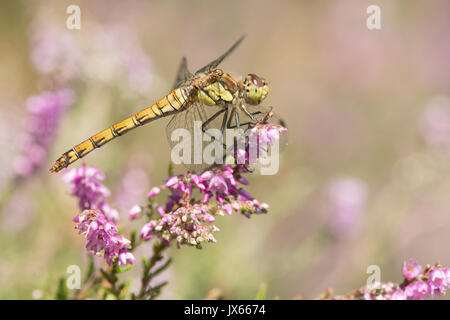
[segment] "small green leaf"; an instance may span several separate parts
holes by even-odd
[[[66,279],[63,277],[59,279],[58,286],[56,294],[56,299],[59,300],[67,300],[68,296],[68,289],[66,283]]]
[[[171,162],[169,162],[168,171],[168,175],[170,178],[173,174],[173,163]]]
[[[121,287],[120,299],[125,299],[128,292],[130,286],[132,282],[132,279],[128,280],[125,284],[124,283]]]
[[[163,271],[171,264],[172,260],[170,259],[168,259],[164,264],[155,270],[156,271],[151,272],[151,276],[152,278],[155,277],[155,276]]]
[[[89,263],[88,268],[84,282],[85,283],[89,280],[94,273],[95,272],[95,268],[94,259],[92,255],[89,255]]]
[[[135,248],[136,240],[136,231],[134,228],[131,232],[130,237],[131,246],[131,250],[133,250]]]

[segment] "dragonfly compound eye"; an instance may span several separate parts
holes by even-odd
[[[251,80],[251,84],[252,83],[258,87],[263,87],[265,84],[263,80],[261,78],[254,74],[250,74],[248,75],[250,82]]]
[[[266,97],[269,92],[269,88],[268,87],[263,79],[254,74],[248,74],[244,81],[245,93],[245,99],[248,104],[255,105],[259,104]]]

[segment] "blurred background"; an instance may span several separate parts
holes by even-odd
[[[0,157],[0,299],[50,297],[69,265],[79,265],[84,273],[87,265],[83,238],[74,230],[73,217],[78,214],[77,202],[59,176],[47,172],[53,161],[63,152],[93,134],[151,104],[170,91],[181,56],[186,55],[193,71],[220,55],[244,33],[248,37],[221,67],[235,76],[257,73],[270,81],[271,92],[265,102],[287,121],[289,130],[288,145],[282,154],[279,173],[272,176],[250,176],[247,190],[259,200],[271,205],[269,214],[247,218],[237,215],[218,218],[217,244],[204,245],[203,251],[192,248],[170,249],[174,263],[164,276],[170,280],[161,298],[180,299],[203,299],[213,288],[219,288],[225,297],[233,299],[252,299],[263,282],[268,286],[268,298],[314,298],[331,286],[335,293],[343,294],[366,284],[368,265],[379,265],[382,281],[401,281],[401,262],[411,257],[422,264],[438,262],[450,266],[450,167],[450,2],[446,1],[219,1],[76,1],[2,1],[0,5],[0,147],[2,151]],[[125,233],[134,226],[128,222],[127,212],[133,204],[143,203],[148,190],[166,178],[170,152],[165,133],[166,118],[125,135],[83,159],[87,164],[99,167],[107,175],[104,183],[112,192],[108,202],[120,211],[120,226]],[[81,7],[81,30],[68,30],[66,8],[72,3]],[[372,3],[381,7],[381,30],[368,30],[366,9]],[[134,277],[132,288],[139,288],[139,258],[136,267],[125,274]],[[150,252],[151,246],[146,246],[137,255]]]

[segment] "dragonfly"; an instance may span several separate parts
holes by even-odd
[[[187,59],[183,57],[177,72],[176,79],[171,92],[152,105],[92,136],[64,153],[57,159],[51,168],[50,172],[59,172],[77,160],[82,158],[95,149],[100,148],[108,142],[136,128],[165,117],[173,115],[166,128],[166,134],[171,145],[175,144],[171,137],[174,130],[181,128],[186,129],[192,133],[194,129],[193,125],[194,121],[201,121],[201,131],[206,132],[212,128],[220,128],[222,136],[226,128],[251,128],[263,116],[267,115],[271,111],[272,107],[263,107],[259,104],[265,99],[269,92],[269,88],[265,79],[254,74],[249,74],[242,80],[237,80],[229,74],[218,68],[219,64],[236,49],[243,40],[244,36],[237,40],[224,54],[193,73],[188,70]],[[194,164],[187,167],[193,172],[204,168],[205,164]]]

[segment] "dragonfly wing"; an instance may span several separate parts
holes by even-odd
[[[194,73],[197,75],[201,73],[204,73],[211,69],[212,68],[216,68],[230,53],[236,49],[240,43],[244,40],[245,36],[243,34],[239,40],[234,43],[230,49],[229,49],[222,55],[218,58],[201,68]]]
[[[180,146],[186,140],[180,141],[189,135],[189,145],[186,147],[190,152],[187,163],[183,162],[190,172],[201,172],[207,168],[212,164],[205,163],[201,157],[197,162],[194,152],[195,151],[194,143],[201,143],[202,148],[196,149],[202,151],[212,141],[203,141],[202,125],[208,121],[212,116],[223,109],[223,108],[215,106],[206,106],[197,102],[188,107],[187,110],[173,115],[166,128],[166,133],[171,149],[178,145]],[[210,121],[208,125],[205,126],[205,131],[216,126],[215,121]],[[180,150],[180,157],[184,156]],[[179,129],[183,129],[183,131],[176,131]],[[198,138],[200,142],[194,140]],[[221,118],[219,115],[217,118]]]
[[[172,117],[166,128],[166,134],[170,144],[172,145],[177,144],[177,142],[173,142],[171,138],[173,131],[177,129],[185,129],[193,132],[194,128],[194,121],[200,121],[203,123],[207,118],[204,106],[198,103],[193,103],[187,110],[176,114]]]
[[[188,70],[187,61],[186,57],[183,57],[180,64],[178,69],[176,78],[173,86],[172,89],[175,89],[179,87],[184,83],[188,81],[189,79],[193,77],[192,73]]]

